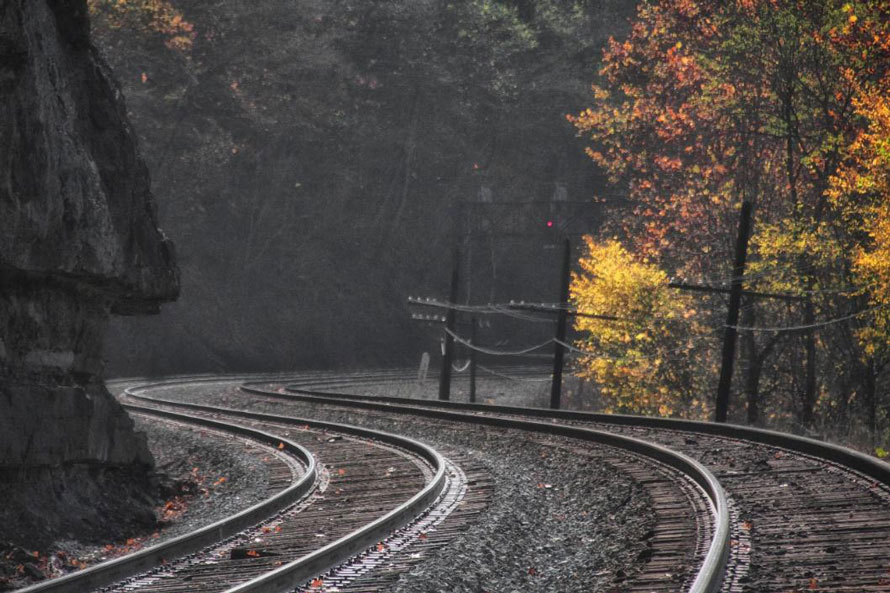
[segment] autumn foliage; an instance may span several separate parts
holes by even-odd
[[[574,294],[600,293],[601,313],[635,312],[634,323],[648,325],[683,342],[704,329],[720,333],[726,302],[712,294],[692,296],[639,282],[640,291],[623,292],[624,297],[602,300],[637,266],[648,266],[645,277],[671,276],[714,287],[728,286],[740,203],[752,202],[755,213],[745,286],[752,291],[777,292],[797,297],[794,301],[749,297],[743,303],[741,327],[799,327],[795,332],[741,331],[735,412],[756,423],[767,421],[810,427],[819,422],[854,433],[863,423],[872,433],[888,420],[880,386],[886,383],[888,324],[885,306],[890,304],[890,110],[890,7],[875,0],[858,2],[786,0],[655,0],[641,3],[627,38],[608,42],[589,108],[568,117],[588,142],[587,153],[624,197],[612,204],[605,230],[623,244],[590,242]],[[666,372],[639,361],[631,374],[626,359],[640,352],[638,341],[608,338],[620,328],[579,320],[576,326],[591,346],[609,344],[609,358],[586,357],[579,372],[596,378],[608,399],[620,393],[621,409],[676,413],[653,402],[691,400],[688,389],[709,400],[716,371],[710,357],[682,358],[664,367],[693,376],[677,385],[653,378]],[[694,312],[679,329],[671,325],[677,314],[662,302]],[[627,257],[646,264],[605,265],[597,254],[607,250],[615,262]],[[634,382],[645,374],[654,387],[633,390]],[[655,384],[671,392],[652,400]]]
[[[98,21],[97,26],[113,30],[126,30],[143,34],[152,34],[161,37],[167,48],[179,51],[190,50],[196,34],[193,24],[187,21],[181,12],[168,0],[87,0],[92,20]]]
[[[656,266],[632,255],[616,241],[597,243],[586,237],[586,253],[580,260],[581,272],[574,275],[571,287],[571,298],[578,311],[585,313],[621,312],[619,321],[578,316],[576,327],[586,337],[577,344],[589,354],[580,358],[580,374],[601,386],[601,393],[607,404],[607,411],[657,414],[667,416],[702,405],[697,398],[702,386],[695,383],[699,374],[691,371],[706,354],[700,328],[692,319],[696,314],[692,299],[684,295],[678,298],[669,287],[666,274]]]

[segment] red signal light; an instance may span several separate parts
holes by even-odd
[[[554,223],[553,222],[552,220],[548,220],[546,221],[546,225],[548,228],[552,228]]]

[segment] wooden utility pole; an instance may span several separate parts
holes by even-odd
[[[456,311],[454,307],[457,303],[458,294],[459,270],[460,260],[459,251],[456,247],[453,252],[453,262],[449,302],[451,306],[447,309],[444,339],[444,348],[439,387],[439,400],[450,400],[451,373],[454,350],[454,338]]]
[[[469,403],[476,403],[476,351],[475,347],[476,341],[476,337],[477,323],[475,315],[471,317],[470,345],[469,351],[469,379],[470,383],[469,388]]]
[[[566,328],[568,312],[568,303],[571,265],[571,244],[569,239],[565,239],[559,299],[559,307],[554,348],[554,353],[550,405],[550,409],[560,409],[562,375],[565,349],[563,345],[566,339]]]
[[[726,422],[728,410],[737,335],[737,327],[741,300],[743,289],[743,279],[751,224],[752,204],[745,199],[742,204],[736,245],[732,279],[730,289],[730,299],[726,323],[724,327],[721,370],[717,392],[716,401],[715,422]]]

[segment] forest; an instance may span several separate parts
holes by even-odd
[[[540,212],[559,199],[587,203],[588,212],[577,238],[572,300],[578,311],[622,317],[617,321],[578,317],[572,371],[595,386],[601,409],[702,419],[712,417],[742,204],[752,211],[744,274],[729,420],[867,442],[883,453],[890,433],[887,395],[890,220],[888,173],[890,10],[883,2],[760,0],[573,1],[467,0],[452,2],[265,0],[247,5],[225,0],[90,0],[93,33],[119,77],[152,175],[162,225],[177,245],[183,280],[181,299],[158,318],[115,321],[108,351],[112,373],[130,374],[416,364],[419,352],[437,348],[437,336],[412,321],[404,303],[409,294],[446,295],[453,246],[465,248],[463,303],[556,299],[558,257]],[[461,234],[475,224],[472,203],[539,204],[510,223],[510,233]],[[518,325],[499,336],[507,346],[533,342],[543,329]]]
[[[588,161],[566,116],[586,106],[592,77],[608,36],[625,31],[634,3],[616,0],[545,1],[280,1],[90,0],[93,34],[121,81],[131,117],[151,172],[162,227],[176,243],[183,281],[181,298],[159,317],[116,321],[109,344],[109,370],[120,375],[417,364],[421,351],[437,348],[438,337],[411,320],[405,301],[410,294],[446,295],[454,243],[466,217],[460,207],[484,194],[496,201],[549,202],[558,189],[576,201],[588,201],[590,187],[604,179]],[[542,246],[543,222],[530,215],[516,223],[518,237],[492,242],[476,237],[474,270],[478,298],[556,298],[558,256]]]
[[[720,364],[720,339],[727,325],[726,292],[734,276],[734,252],[742,208],[752,211],[740,314],[734,327],[740,336],[733,419],[885,445],[888,435],[887,379],[890,242],[888,187],[888,88],[890,7],[884,2],[816,2],[742,1],[726,3],[679,0],[641,4],[627,38],[609,40],[589,107],[569,117],[588,142],[588,155],[607,174],[612,185],[627,189],[626,199],[609,208],[605,231],[589,241],[574,287],[575,303],[584,310],[624,312],[623,324],[589,319],[578,322],[588,349],[581,371],[601,385],[612,410],[707,417],[713,408],[712,395]],[[711,292],[682,291],[683,285],[707,287]]]

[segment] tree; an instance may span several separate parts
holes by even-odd
[[[627,244],[672,274],[721,283],[728,282],[737,206],[745,199],[756,205],[748,288],[791,292],[807,297],[794,306],[766,300],[747,300],[742,325],[814,325],[817,317],[844,316],[857,306],[856,299],[838,299],[837,288],[857,281],[850,275],[849,246],[857,241],[841,214],[827,198],[828,183],[863,123],[854,106],[854,98],[863,83],[886,75],[886,39],[878,34],[888,10],[879,2],[809,2],[786,0],[662,0],[641,3],[627,40],[610,40],[594,92],[594,105],[570,119],[592,142],[587,152],[618,187],[626,188],[626,199],[615,203],[610,232],[622,234]],[[810,425],[826,384],[815,372],[837,361],[823,354],[831,340],[846,331],[841,327],[828,338],[814,330],[795,334],[783,343],[773,334],[742,334],[748,421],[757,422],[764,365],[773,357],[769,387],[793,404],[799,424]],[[719,299],[699,306],[701,324],[720,324]],[[803,372],[784,378],[778,367],[793,360]],[[791,344],[803,349],[800,358]],[[856,373],[849,364],[844,373]]]
[[[666,274],[654,265],[634,256],[613,239],[599,244],[587,235],[585,255],[580,259],[581,272],[572,275],[571,300],[580,313],[620,316],[618,321],[576,316],[575,329],[585,334],[577,345],[587,353],[580,356],[577,371],[583,377],[597,382],[609,412],[626,412],[674,416],[682,414],[703,415],[708,404],[700,400],[702,368],[710,362],[703,328],[693,320],[696,314],[691,297],[678,294],[669,288]]]

